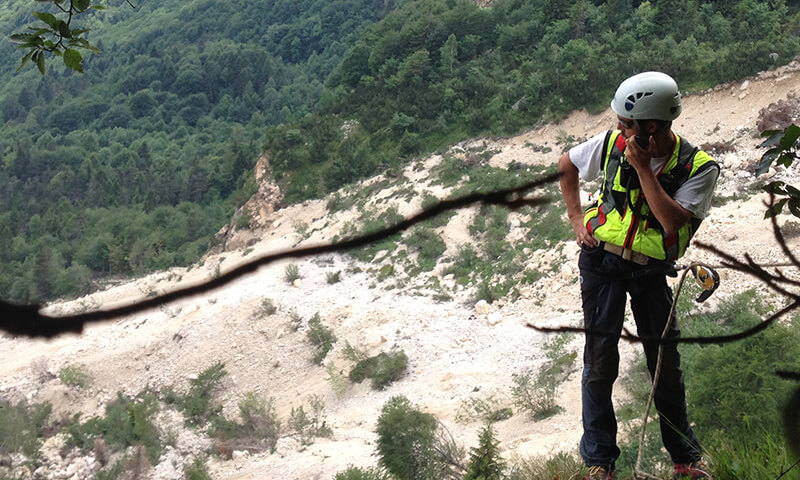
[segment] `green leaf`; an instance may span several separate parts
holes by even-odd
[[[89,8],[90,4],[91,4],[91,0],[76,0],[73,2],[73,6],[80,12],[82,12]]]
[[[37,50],[31,50],[22,58],[20,66],[18,67],[16,71],[19,72],[27,63],[31,57],[36,51]]]
[[[30,41],[31,39],[36,37],[35,35],[29,34],[24,34],[20,33],[18,34],[14,34],[8,37],[14,43],[26,43]]]
[[[769,130],[762,132],[762,137],[768,137],[761,145],[760,143],[759,147],[772,147],[779,144],[781,139],[783,136],[783,130]]]
[[[71,31],[67,23],[63,21],[59,21],[57,25],[57,28],[58,32],[62,37],[67,38],[71,38]]]
[[[794,124],[792,124],[785,129],[784,134],[780,142],[780,148],[783,150],[787,150],[791,149],[800,137],[800,127]]]
[[[765,192],[775,194],[783,194],[784,192],[783,188],[786,182],[778,181],[774,181],[764,186],[763,189]]]
[[[781,213],[785,204],[787,203],[788,199],[782,199],[774,205],[770,206],[765,213],[764,218],[766,219],[771,218]]]
[[[778,164],[787,167],[791,166],[795,158],[795,156],[789,153],[784,153],[782,154],[781,154],[777,161]]]
[[[795,187],[791,185],[786,185],[785,190],[787,194],[791,196],[796,198],[800,197],[800,190],[799,190]]]
[[[39,51],[34,54],[34,58],[33,58],[41,74],[44,75],[45,73],[45,58],[43,52]]]
[[[33,12],[33,16],[38,18],[47,24],[51,27],[55,29],[56,28],[56,24],[59,20],[55,15],[45,12]]]
[[[99,5],[92,5],[91,9],[92,8],[96,10],[105,10],[105,6]]]
[[[83,73],[82,62],[82,58],[81,54],[77,50],[71,49],[66,49],[63,56],[65,65],[71,69]]]
[[[761,160],[755,172],[757,176],[761,174],[766,173],[769,169],[773,161],[778,157],[780,152],[778,148],[774,148],[769,150],[762,155]]]
[[[796,198],[792,198],[788,203],[789,209],[794,216],[800,218],[800,199]]]

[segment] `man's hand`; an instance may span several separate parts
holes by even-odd
[[[647,149],[643,149],[638,143],[635,138],[635,134],[626,138],[626,142],[625,157],[638,173],[645,169],[651,169],[650,164],[651,160],[656,154],[656,143],[654,137],[650,136]]]
[[[635,136],[632,135],[626,138],[626,145],[625,156],[627,160],[634,168],[638,175],[642,191],[652,212],[661,224],[665,234],[669,235],[679,230],[692,216],[691,212],[682,207],[664,191],[650,165],[651,159],[656,156],[658,151],[656,139],[650,135],[648,148],[643,150],[637,142]]]
[[[570,219],[571,224],[576,237],[576,241],[579,246],[585,246],[594,247],[599,245],[599,240],[592,236],[592,235],[585,226],[583,220],[583,212],[579,215],[571,216]]]
[[[567,152],[560,158],[559,163],[560,185],[567,209],[567,211],[578,245],[597,246],[600,242],[590,234],[583,222],[584,214],[581,207],[579,190],[578,185],[578,170],[572,163]]]

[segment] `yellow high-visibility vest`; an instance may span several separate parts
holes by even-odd
[[[665,234],[663,228],[652,213],[639,185],[636,173],[624,157],[625,139],[616,129],[607,134],[603,149],[603,184],[597,203],[585,211],[584,222],[587,228],[597,239],[641,253],[655,259],[673,261],[683,256],[690,240],[699,227],[701,220],[693,217],[676,232],[670,235]],[[720,168],[706,152],[699,150],[676,134],[674,148],[672,154],[657,177],[667,194],[672,197],[681,185],[694,176],[710,168]]]

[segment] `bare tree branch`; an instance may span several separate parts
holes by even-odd
[[[513,209],[547,203],[547,198],[526,198],[522,196],[530,190],[553,182],[558,179],[558,174],[552,174],[520,186],[486,193],[473,193],[454,199],[444,200],[426,209],[414,216],[385,229],[356,238],[331,244],[325,244],[275,253],[258,258],[212,280],[196,285],[173,291],[150,299],[146,299],[123,307],[78,314],[55,317],[44,315],[39,312],[41,306],[31,305],[23,306],[0,302],[0,329],[15,335],[50,338],[62,333],[73,332],[80,333],[87,323],[106,321],[157,307],[177,300],[213,290],[251,273],[263,266],[283,259],[304,257],[348,250],[370,244],[387,238],[446,211],[469,207],[475,204],[500,205]]]

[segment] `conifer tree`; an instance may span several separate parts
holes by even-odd
[[[499,446],[492,427],[488,422],[481,432],[479,438],[479,444],[472,451],[467,471],[463,480],[502,480],[505,465],[499,451]]]

